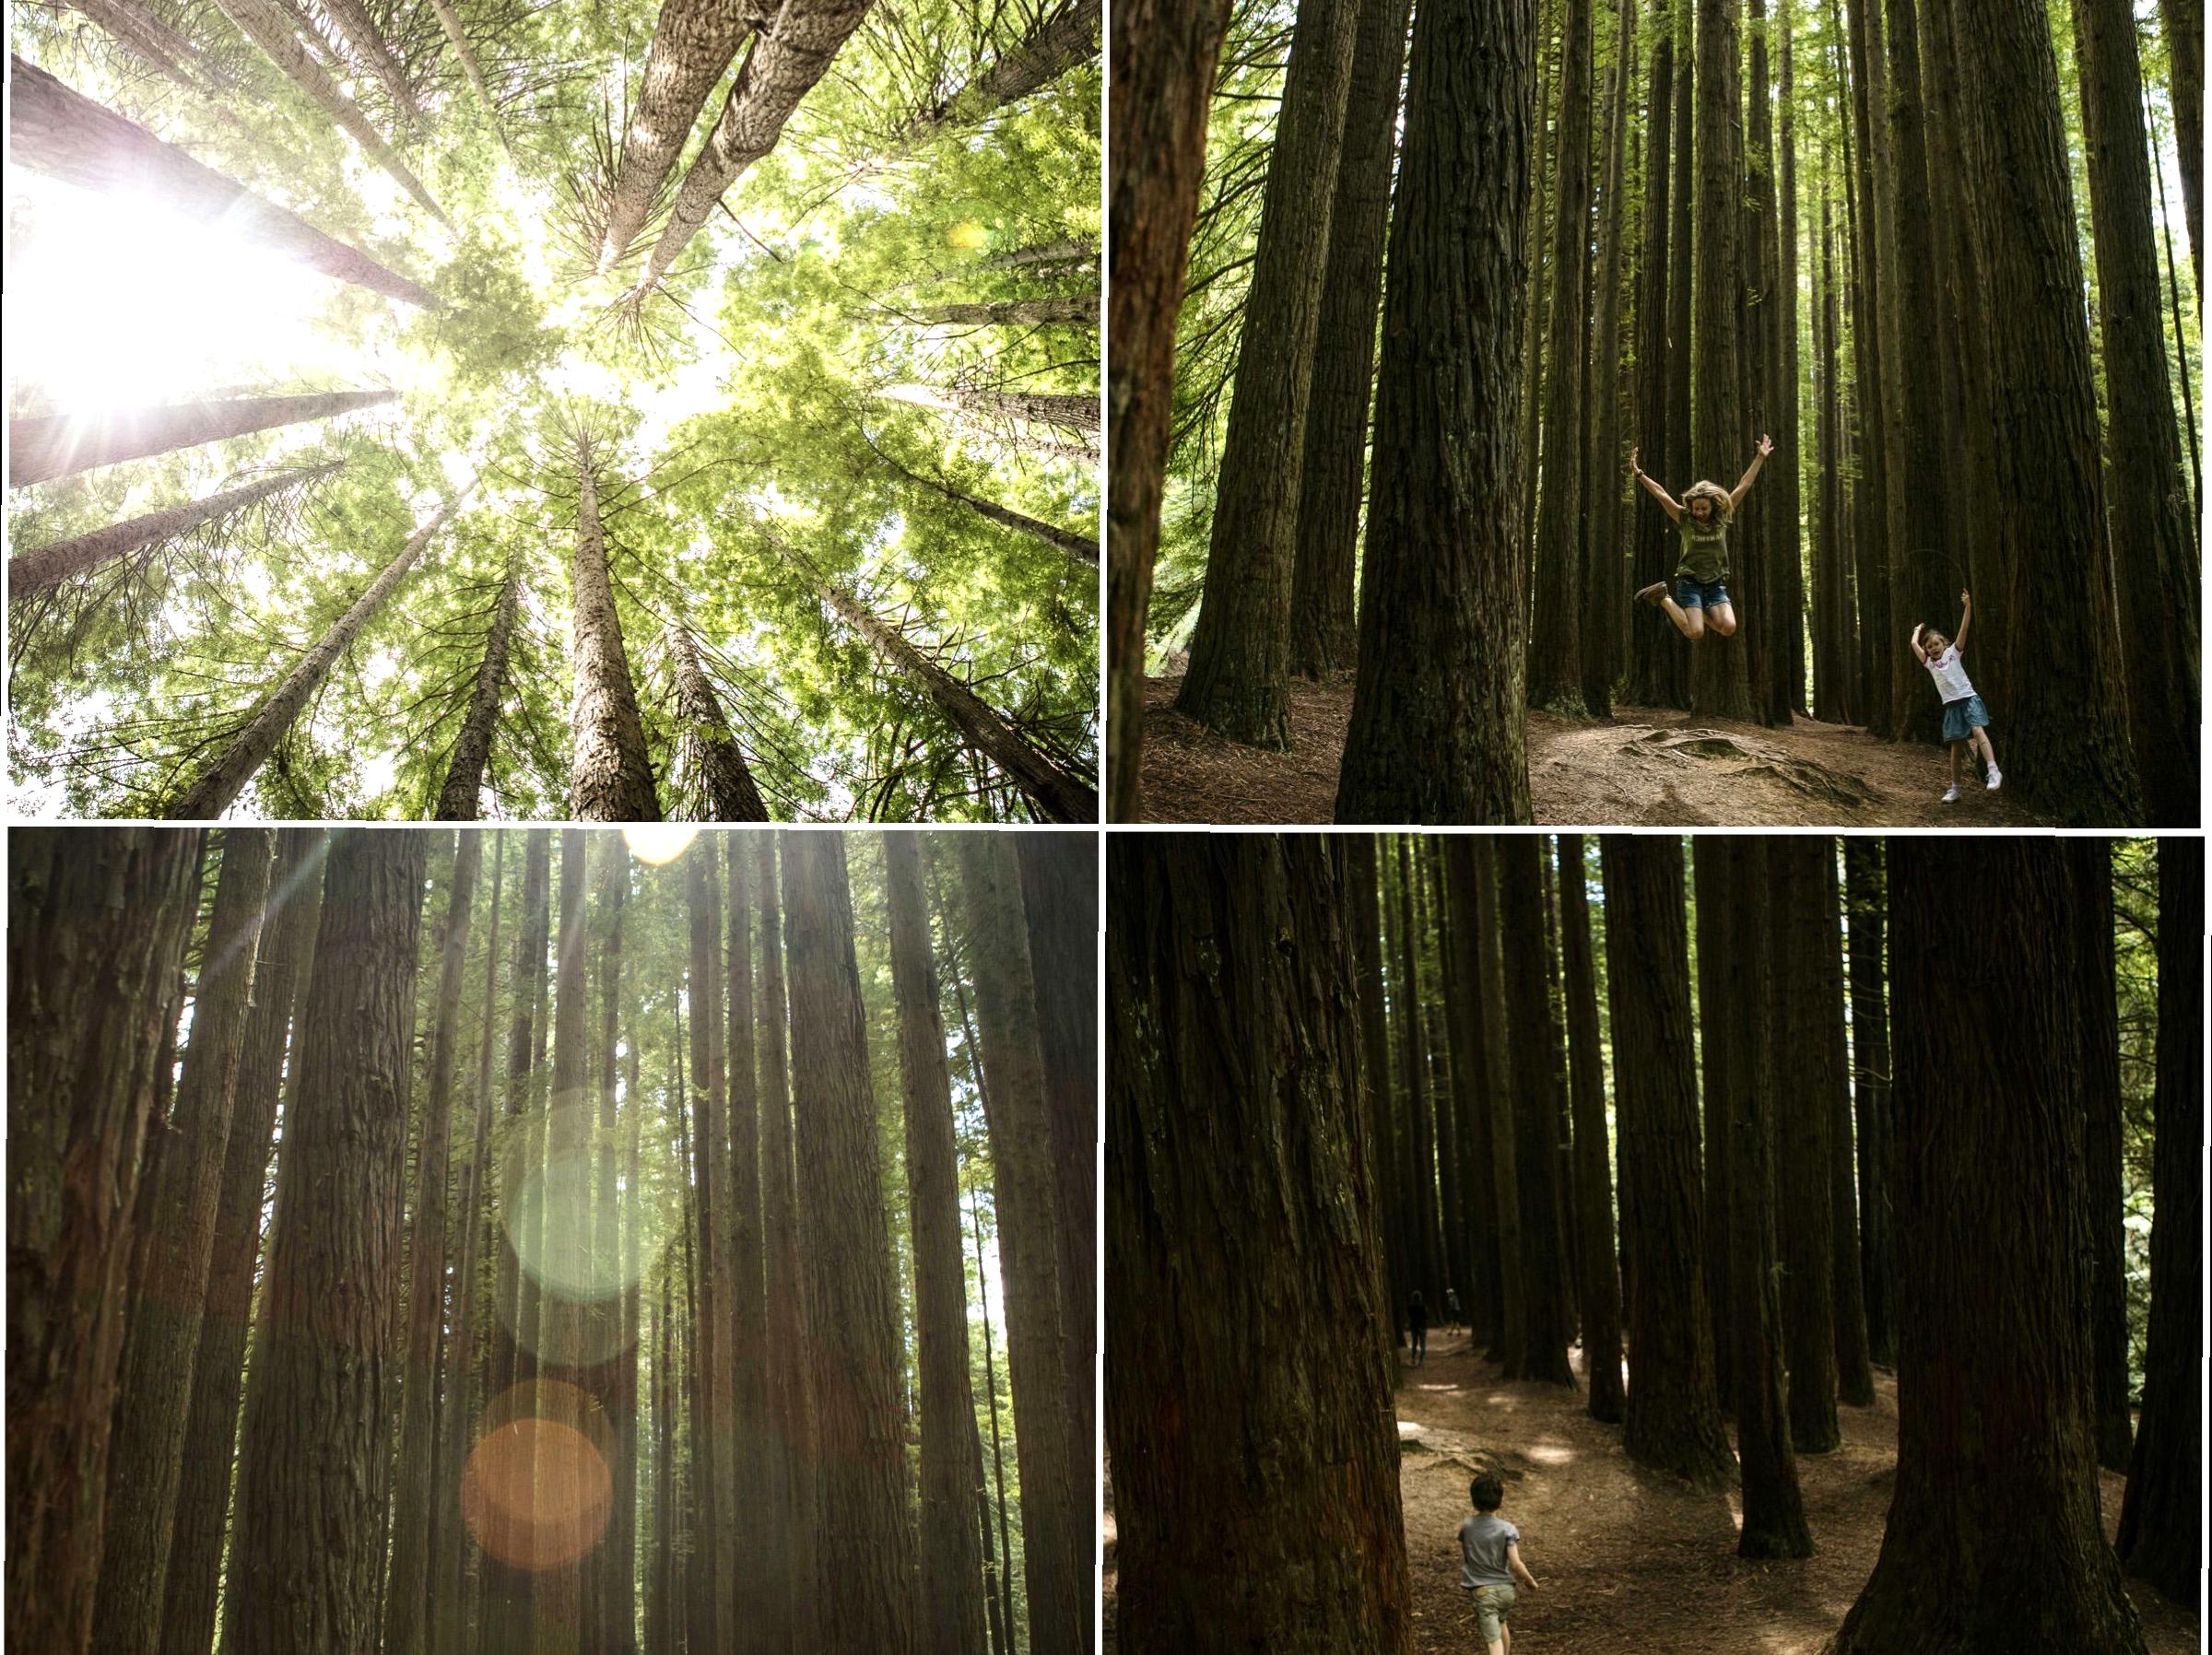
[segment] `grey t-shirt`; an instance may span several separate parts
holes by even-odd
[[[1507,1549],[1521,1539],[1516,1526],[1492,1513],[1477,1513],[1467,1517],[1458,1531],[1463,1560],[1461,1586],[1468,1590],[1479,1586],[1512,1586],[1513,1580],[1507,1565]]]

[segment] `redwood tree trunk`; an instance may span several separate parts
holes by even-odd
[[[752,7],[727,4],[725,0],[674,0],[661,6],[609,194],[598,262],[603,271],[623,259],[644,226],[670,170],[680,155],[712,89],[754,25]]]
[[[984,1636],[979,1533],[971,1517],[982,1473],[970,1379],[964,1252],[946,1042],[917,836],[883,835],[894,990],[899,1014],[899,1054],[903,1086],[907,1174],[913,1235],[914,1315],[919,1397],[920,1566],[916,1655],[981,1655]]]
[[[1681,845],[1670,837],[1606,835],[1602,841],[1606,901],[1608,999],[1615,1054],[1623,1248],[1633,1266],[1627,1272],[1630,1372],[1624,1415],[1624,1444],[1630,1458],[1711,1488],[1733,1480],[1734,1461],[1715,1392],[1702,1271],[1704,1212],[1700,1179],[1698,1115]]]
[[[1290,746],[1288,694],[1291,601],[1311,390],[1360,5],[1305,0],[1298,10],[1274,141],[1218,479],[1204,591],[1176,709],[1230,740],[1277,751]]]
[[[1559,837],[1561,934],[1566,992],[1577,1220],[1581,1237],[1578,1300],[1592,1417],[1617,1423],[1622,1414],[1619,1283],[1616,1266],[1612,1179],[1607,1144],[1605,1065],[1600,1049],[1594,975],[1583,845],[1580,836]]]
[[[102,1542],[108,1458],[141,1149],[156,1106],[158,1062],[179,1009],[181,957],[196,906],[200,833],[119,828],[17,828],[9,834],[6,1450],[8,1509],[6,1604],[10,1644],[79,1655],[89,1649]]]
[[[394,1426],[391,1387],[397,1349],[396,1291],[425,845],[421,834],[353,830],[333,839],[312,977],[302,1018],[300,1109],[285,1129],[290,1180],[276,1214],[262,1285],[263,1320],[249,1374],[226,1598],[224,1645],[237,1655],[274,1655],[308,1647],[339,1655],[367,1655],[376,1648],[376,1611]]]
[[[1876,1399],[1869,1359],[1855,1187],[1851,1088],[1845,1023],[1846,994],[1838,911],[1835,842],[1824,837],[1806,841],[1803,947],[1810,975],[1807,1004],[1812,1021],[1800,1044],[1802,1074],[1821,1097],[1827,1116],[1827,1176],[1831,1230],[1829,1261],[1834,1326],[1834,1357],[1839,1400],[1853,1407],[1872,1406]]]
[[[522,580],[520,560],[512,564],[502,582],[466,713],[455,742],[434,814],[441,820],[474,821],[478,817],[481,791],[500,712],[506,695],[512,634],[519,609]]]
[[[946,304],[921,308],[916,313],[925,321],[941,323],[981,325],[1033,325],[1066,323],[1095,328],[1098,324],[1100,306],[1096,293]]]
[[[340,463],[276,470],[253,482],[13,555],[6,565],[10,599],[55,586],[70,577],[99,569],[132,552],[167,542],[291,488],[315,481],[339,469]]]
[[[2159,840],[2158,1023],[2150,1300],[2142,1411],[2119,1522],[2117,1549],[2126,1572],[2147,1579],[2175,1602],[2192,1606],[2197,1599],[2203,1515],[2197,1471],[2203,1435],[2198,1337],[2204,1263],[2199,1238],[2203,1215],[2202,1144],[2204,1101],[2204,852],[2201,839],[2184,837]]]
[[[1637,442],[1665,466],[1670,451],[1668,374],[1677,352],[1670,344],[1668,304],[1670,276],[1690,250],[1670,241],[1670,133],[1680,6],[1669,0],[1654,18],[1644,140],[1641,251],[1634,311]],[[1639,604],[1629,615],[1623,696],[1636,705],[1668,705],[1681,660],[1678,636],[1662,611]],[[1632,488],[1629,591],[1660,581],[1670,581],[1679,552],[1676,527],[1657,502],[1640,487]],[[1618,465],[1618,457],[1601,454],[1592,472],[1601,484],[1609,481],[1606,467]]]
[[[809,1215],[806,1259],[809,1364],[816,1414],[816,1461],[821,1567],[818,1589],[823,1647],[909,1655],[915,1646],[912,1610],[916,1543],[907,1518],[896,1281],[885,1227],[875,1104],[869,1071],[842,840],[837,835],[787,832],[782,835],[784,904],[789,915],[791,1035],[800,1188]],[[1029,1527],[1032,1555],[1054,1543],[1049,1527]],[[1032,1614],[1041,1606],[1033,1585]],[[990,836],[962,835],[980,844]]]
[[[1339,822],[1500,823],[1530,819],[1524,707],[1524,636],[1521,602],[1520,459],[1504,411],[1519,403],[1524,369],[1520,337],[1528,276],[1521,232],[1529,203],[1530,81],[1537,29],[1534,0],[1476,6],[1462,0],[1434,0],[1417,23],[1409,69],[1409,111],[1394,214],[1375,419],[1374,464],[1362,577],[1359,672],[1334,815]]]
[[[672,781],[678,802],[691,808],[678,813],[702,820],[726,822],[764,822],[771,819],[741,747],[730,727],[719,699],[700,663],[696,643],[688,628],[671,620],[665,633],[674,670],[679,738]]]
[[[1410,0],[1361,0],[1352,55],[1341,152],[1335,182],[1296,519],[1296,545],[1290,602],[1290,671],[1316,679],[1354,664],[1357,649],[1355,572],[1365,485],[1368,426],[1374,376],[1375,346]]]
[[[2088,1274],[2095,1445],[2098,1462],[2107,1470],[2125,1472],[2132,1450],[2124,1217],[2124,1121],[2115,976],[2111,842],[2098,839],[2070,839],[2064,842],[2077,890],[2078,924],[2067,942],[2081,972],[2078,1073],[2082,1087],[2085,1176],[2079,1189],[2084,1236],[2083,1256]]]
[[[1892,894],[1900,914],[1971,911],[1981,916],[1977,948],[1953,949],[1939,926],[1900,926],[1891,936],[1896,994],[1895,1192],[1900,1252],[1913,1263],[1901,1278],[1897,1483],[1879,1560],[1834,1641],[1838,1655],[1977,1655],[2032,1648],[2077,1648],[2140,1655],[2146,1644],[2098,1517],[2088,1310],[2075,1250],[2074,1191],[2084,1175],[2077,1035],[2081,973],[2069,945],[2079,899],[2062,846],[2049,839],[1895,839],[1888,848]]]
[[[1115,1377],[1106,1398],[1119,1529],[1118,1640],[1130,1655],[1220,1647],[1228,1626],[1237,1647],[1307,1655],[1358,1649],[1401,1655],[1410,1649],[1411,1583],[1406,1559],[1376,1211],[1379,1187],[1362,1099],[1343,841],[1318,837],[1146,835],[1110,839],[1108,896],[1107,1309]]]
[[[572,647],[574,664],[569,809],[579,821],[648,822],[662,818],[608,568],[599,514],[594,436],[586,430],[577,435],[577,473],[580,488],[576,546],[572,566],[573,605]]]
[[[192,1027],[169,1120],[154,1121],[143,1165],[127,1314],[108,1466],[109,1496],[94,1641],[102,1649],[152,1649],[159,1640],[170,1547],[175,1526],[193,1379],[213,1248],[215,1220],[255,981],[256,953],[268,893],[272,840],[265,830],[239,828],[226,833],[210,920],[194,992]]]
[[[1139,781],[1143,724],[1144,639],[1160,527],[1161,502],[1172,411],[1174,344],[1205,160],[1206,120],[1218,56],[1230,12],[1230,0],[1171,6],[1162,0],[1126,0],[1114,12],[1109,118],[1121,139],[1111,146],[1107,163],[1112,233],[1107,391],[1112,464],[1107,482],[1107,766],[1111,819],[1132,822],[1141,814]]]
[[[1871,1362],[1893,1368],[1896,1361],[1895,1278],[1888,1168],[1890,1153],[1888,1019],[1884,992],[1886,899],[1881,840],[1850,836],[1844,841],[1849,945],[1853,1113],[1857,1145],[1858,1208],[1861,1227],[1860,1257]]]
[[[893,153],[906,153],[954,126],[978,121],[995,110],[1035,93],[1098,53],[1100,0],[1066,0],[1039,17],[1031,30],[955,93],[921,112],[893,138]],[[1007,254],[990,263],[1019,264],[1034,261]],[[1068,243],[1056,243],[1037,251],[1048,252]]]
[[[1767,972],[1771,1015],[1762,1016],[1754,999],[1751,1021],[1766,1022],[1772,1062],[1764,1107],[1774,1162],[1771,1201],[1783,1219],[1775,1227],[1780,1274],[1781,1337],[1786,1367],[1790,1445],[1797,1454],[1826,1454],[1841,1444],[1837,1410],[1838,1368],[1833,1277],[1836,1246],[1832,1220],[1830,1089],[1843,1084],[1840,1067],[1831,1070],[1822,1033],[1826,1009],[1816,1002],[1823,984],[1816,970],[1823,925],[1831,943],[1835,927],[1832,896],[1823,918],[1815,891],[1818,854],[1833,847],[1826,839],[1775,838],[1765,848],[1771,945]]]
[[[1503,936],[1512,945],[1515,963],[1505,973],[1505,994],[1523,1252],[1527,1346],[1524,1364],[1504,1377],[1574,1384],[1568,1353],[1572,1332],[1561,1224],[1560,1158],[1556,1136],[1560,1109],[1550,1060],[1556,1031],[1546,973],[1535,966],[1546,935],[1538,837],[1516,834],[1494,839]]]
[[[15,488],[230,437],[335,416],[395,400],[396,391],[333,393],[300,396],[254,397],[110,410],[97,416],[60,415],[10,418],[8,426],[8,487]]]

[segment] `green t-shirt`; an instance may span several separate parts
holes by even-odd
[[[1704,524],[1700,524],[1686,507],[1678,520],[1682,553],[1676,570],[1676,578],[1709,584],[1723,581],[1728,572],[1727,526],[1717,512]]]

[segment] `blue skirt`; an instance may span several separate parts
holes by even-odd
[[[1947,743],[1970,740],[1972,730],[1986,727],[1990,722],[1985,707],[1977,693],[1959,699],[1945,703],[1943,707],[1943,740]]]

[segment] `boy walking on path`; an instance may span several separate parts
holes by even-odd
[[[1516,1526],[1496,1515],[1502,1501],[1502,1485],[1495,1473],[1484,1472],[1470,1483],[1470,1498],[1475,1511],[1461,1525],[1458,1535],[1462,1555],[1461,1586],[1472,1594],[1479,1633],[1488,1655],[1510,1655],[1511,1642],[1509,1619],[1516,1599],[1516,1581],[1534,1591],[1538,1584],[1522,1562],[1518,1548],[1520,1535]]]
[[[1943,796],[1943,803],[1956,803],[1960,795],[1962,754],[1971,747],[1985,769],[1986,790],[1997,791],[2003,779],[1986,728],[1990,716],[1964,670],[1961,657],[1971,622],[1971,593],[1961,591],[1962,614],[1956,639],[1947,640],[1942,634],[1917,624],[1911,641],[1916,655],[1930,672],[1943,702],[1943,739],[1949,745],[1951,756],[1951,785]]]

